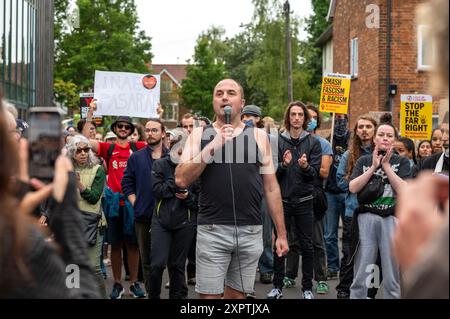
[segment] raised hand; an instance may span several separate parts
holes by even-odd
[[[308,162],[307,155],[305,154],[303,154],[301,158],[298,161],[299,166],[303,169],[304,169],[308,168],[309,164]]]
[[[283,166],[285,167],[289,166],[293,158],[292,154],[290,150],[288,150],[284,153],[283,158]]]
[[[372,167],[376,169],[378,169],[380,167],[382,159],[383,159],[383,155],[379,155],[379,150],[377,146],[376,146],[374,150],[372,156]]]

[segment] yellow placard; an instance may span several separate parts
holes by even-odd
[[[348,113],[349,99],[350,95],[351,77],[350,75],[338,74],[329,74],[323,77],[322,90],[321,88],[320,111],[325,112],[346,114]]]
[[[401,135],[415,140],[431,140],[432,131],[433,111],[432,96],[428,95],[401,95]]]

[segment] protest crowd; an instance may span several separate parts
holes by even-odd
[[[0,108],[0,202],[0,298],[66,298],[121,299],[126,292],[135,298],[160,299],[162,290],[168,288],[170,299],[188,299],[188,286],[193,285],[200,299],[245,299],[254,296],[256,279],[265,285],[267,299],[281,299],[286,288],[299,288],[298,299],[312,299],[330,292],[329,280],[338,279],[337,299],[448,298],[448,204],[449,130],[448,109],[429,140],[413,140],[402,135],[391,114],[384,114],[379,119],[367,114],[352,120],[351,114],[333,113],[331,136],[319,135],[323,119],[319,106],[305,101],[286,103],[284,117],[277,126],[257,105],[246,105],[244,88],[234,79],[224,79],[215,85],[212,103],[215,120],[187,113],[175,129],[169,130],[159,118],[151,118],[143,125],[124,115],[116,117],[106,134],[101,134],[93,120],[98,101],[93,101],[85,118],[61,131],[61,155],[56,159],[53,183],[44,183],[29,176],[29,148],[26,137],[34,128],[18,118],[13,106],[2,100]],[[67,285],[67,265],[75,265],[79,271],[78,290]],[[448,48],[445,48],[440,65],[441,85],[448,87]],[[113,289],[106,291],[107,267],[112,269]],[[165,106],[159,106],[157,113],[161,116]],[[166,269],[169,276],[168,283],[163,280]]]

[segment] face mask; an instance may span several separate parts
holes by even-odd
[[[244,124],[248,127],[254,127],[254,124],[252,120],[246,120],[248,121],[244,121]]]
[[[318,124],[316,119],[311,119],[311,121],[309,123],[307,130],[309,132],[314,132],[317,127],[317,123]]]
[[[346,135],[348,131],[348,127],[347,129],[348,124],[348,120],[346,119],[336,119],[335,124],[335,135],[341,137]]]

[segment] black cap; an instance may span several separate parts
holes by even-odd
[[[111,127],[111,131],[115,132],[115,127],[118,123],[123,122],[127,123],[132,127],[131,131],[129,135],[131,135],[134,133],[135,129],[135,127],[131,120],[131,118],[127,116],[120,116],[115,120],[116,121],[112,123]]]
[[[250,115],[258,117],[262,117],[262,113],[260,107],[259,107],[255,105],[249,105],[245,106],[241,114],[241,116],[246,115]]]

